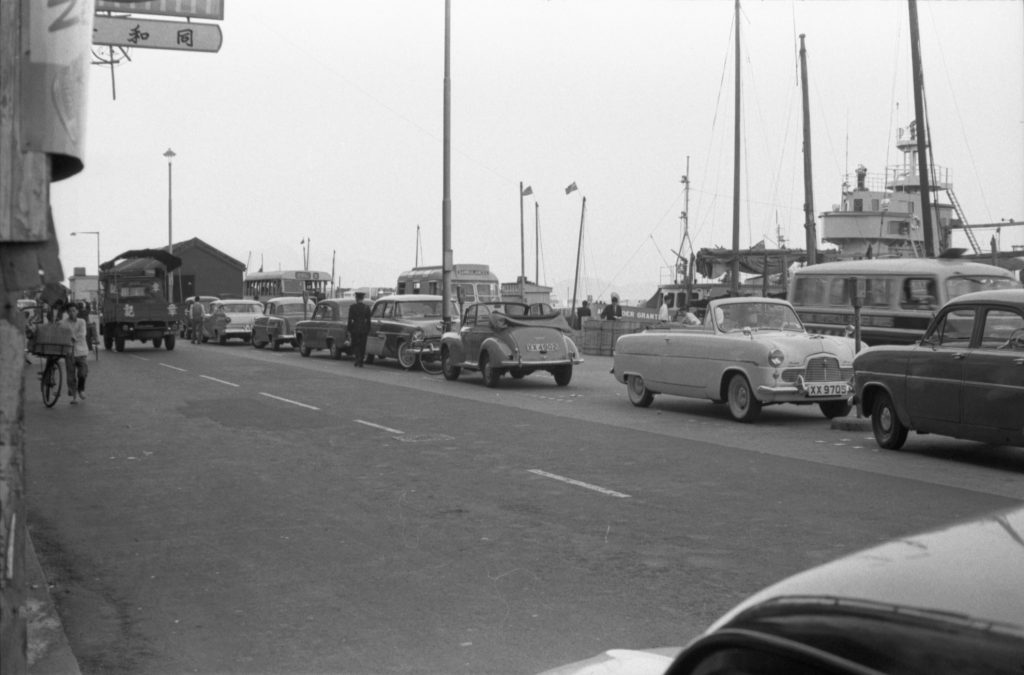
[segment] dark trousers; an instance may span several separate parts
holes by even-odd
[[[77,356],[65,358],[66,364],[68,392],[71,395],[80,392],[84,392],[86,379],[88,374],[87,357],[83,356]]]
[[[351,335],[352,350],[354,359],[358,364],[364,361],[365,357],[367,338],[368,333],[360,332],[353,332]]]

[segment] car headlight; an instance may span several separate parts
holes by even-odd
[[[411,340],[415,342],[422,341],[425,335],[423,330],[417,329],[412,332],[411,336]]]
[[[779,349],[773,349],[769,354],[768,360],[770,365],[777,368],[783,364],[785,360],[785,356],[783,351]]]

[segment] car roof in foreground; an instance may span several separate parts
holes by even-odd
[[[387,301],[396,301],[400,302],[417,301],[442,301],[442,295],[414,294],[395,294],[378,298],[376,302]]]
[[[756,593],[715,623],[711,630],[742,623],[746,617],[770,611],[773,606],[782,614],[795,601],[815,602],[824,599],[834,602],[866,603],[889,607],[893,613],[905,610],[923,611],[932,616],[946,615],[959,621],[978,622],[1024,639],[1024,506],[917,535],[899,538],[798,574]]]
[[[1024,305],[1024,288],[1012,288],[1008,289],[998,289],[978,291],[964,294],[957,297],[949,301],[949,305],[957,304],[996,303],[1006,303]]]

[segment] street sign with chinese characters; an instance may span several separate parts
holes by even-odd
[[[222,34],[219,25],[186,22],[140,19],[133,17],[109,17],[97,15],[94,19],[93,44],[200,52],[218,52],[222,43]]]

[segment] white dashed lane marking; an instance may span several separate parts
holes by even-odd
[[[238,384],[233,383],[209,376],[205,375],[200,375],[200,377],[211,381],[230,386],[235,387],[239,387]]]
[[[381,425],[358,419],[353,420],[360,424],[362,424],[374,428],[382,430],[390,433],[399,434],[403,434],[403,431],[391,428]]]
[[[630,498],[630,495],[599,486],[587,483],[537,469],[530,469],[528,472],[544,477],[563,482],[572,485],[595,491],[605,495],[620,498]]]
[[[260,395],[283,402],[317,411],[321,410],[318,407],[281,397],[264,392],[260,392]]]
[[[168,364],[164,363],[162,363],[158,364],[166,368],[167,368],[181,372],[189,372],[185,369]]]

